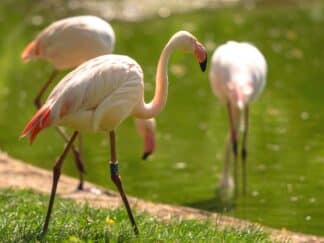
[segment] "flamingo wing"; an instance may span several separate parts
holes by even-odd
[[[132,59],[126,56],[116,55],[106,55],[92,59],[80,66],[65,77],[54,89],[47,100],[46,104],[51,104],[53,116],[56,124],[60,124],[70,126],[74,128],[86,130],[101,130],[112,129],[131,113],[134,107],[143,97],[143,75],[142,70],[138,64]]]

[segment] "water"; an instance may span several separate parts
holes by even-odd
[[[123,181],[129,194],[158,202],[185,205],[224,213],[279,228],[324,235],[324,195],[324,175],[323,81],[324,71],[323,67],[324,51],[321,47],[324,39],[323,24],[324,9],[322,5],[305,7],[281,7],[259,8],[253,10],[229,9],[202,11],[163,18],[151,19],[140,23],[113,22],[117,37],[117,53],[126,53],[139,61],[145,71],[146,101],[153,96],[155,66],[161,50],[167,40],[176,30],[185,28],[193,32],[208,46],[210,55],[217,45],[229,39],[246,40],[256,44],[266,57],[269,65],[268,81],[264,94],[251,108],[248,167],[248,195],[228,205],[221,204],[216,193],[222,167],[225,136],[228,128],[226,110],[211,93],[207,74],[201,73],[197,64],[190,55],[176,54],[170,60],[170,85],[167,108],[158,116],[157,151],[149,161],[141,161],[142,140],[136,135],[132,119],[128,119],[118,129],[117,147]],[[60,137],[51,129],[44,131],[31,147],[27,141],[17,141],[23,127],[34,111],[32,100],[41,84],[50,75],[51,67],[44,62],[22,64],[19,59],[20,52],[41,27],[34,24],[33,16],[42,16],[42,26],[69,13],[51,11],[41,8],[29,8],[27,2],[12,10],[14,4],[9,1],[0,7],[1,52],[0,63],[0,148],[11,155],[45,168],[51,168],[63,147]],[[86,179],[110,188],[115,188],[110,181],[108,168],[109,152],[107,134],[85,135]],[[71,155],[64,165],[64,173],[77,176]]]

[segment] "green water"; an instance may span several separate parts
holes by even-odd
[[[204,43],[208,46],[210,55],[217,45],[229,39],[244,40],[256,44],[266,57],[269,65],[268,81],[264,94],[251,108],[248,168],[248,196],[238,198],[234,204],[227,208],[226,214],[279,228],[324,235],[324,178],[324,127],[323,106],[324,88],[323,84],[324,36],[324,5],[310,5],[305,7],[281,6],[260,7],[253,10],[233,9],[223,9],[197,12],[169,17],[165,19],[155,18],[139,23],[112,22],[117,36],[116,52],[130,55],[141,64],[145,73],[147,101],[153,94],[155,67],[161,50],[169,37],[180,28],[190,30]],[[136,134],[132,120],[128,119],[118,129],[117,145],[121,172],[126,190],[129,194],[153,201],[185,205],[215,211],[225,211],[215,192],[222,169],[223,147],[228,126],[226,110],[211,93],[207,73],[201,73],[195,60],[190,55],[176,54],[170,59],[169,78],[169,96],[166,108],[158,117],[157,152],[148,162],[140,160],[142,142]],[[26,0],[16,4],[12,1],[3,1],[0,6],[0,141],[0,149],[14,156],[41,167],[50,169],[63,147],[62,139],[50,128],[42,133],[31,147],[27,140],[17,141],[22,129],[35,110],[32,101],[40,85],[50,74],[52,68],[44,62],[22,64],[19,59],[21,50],[41,28],[55,19],[70,15],[63,7],[50,9],[44,4],[28,5]],[[103,134],[85,135],[86,179],[109,188],[114,188],[110,181],[108,168],[109,152],[107,136]],[[78,175],[70,156],[64,166],[64,173],[74,176]],[[40,25],[31,24],[38,21],[40,16],[44,17]]]

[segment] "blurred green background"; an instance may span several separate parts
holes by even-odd
[[[166,108],[157,118],[157,151],[149,161],[141,161],[142,142],[136,133],[132,119],[127,120],[117,129],[120,170],[127,194],[154,201],[184,205],[219,212],[279,228],[324,235],[324,176],[324,151],[323,82],[324,4],[313,0],[302,5],[300,1],[266,1],[258,1],[258,4],[245,8],[240,5],[226,8],[202,9],[179,14],[155,15],[133,22],[114,19],[110,21],[116,33],[116,53],[130,55],[142,65],[145,75],[146,101],[150,100],[153,94],[156,65],[162,48],[172,34],[181,28],[191,31],[206,45],[210,56],[216,47],[229,39],[252,42],[264,53],[269,65],[268,81],[264,94],[251,108],[248,168],[248,196],[239,198],[229,205],[221,204],[216,192],[223,163],[224,142],[228,126],[226,110],[211,93],[207,73],[201,73],[196,61],[189,55],[177,53],[171,57],[169,69],[169,96]],[[20,54],[25,45],[44,27],[55,20],[72,15],[89,14],[89,10],[80,7],[74,8],[70,1],[51,1],[3,0],[0,5],[0,149],[15,157],[50,170],[64,146],[61,139],[52,128],[41,133],[33,145],[29,145],[27,140],[18,141],[20,132],[35,110],[33,100],[41,85],[48,77],[52,69],[50,64],[40,61],[23,64],[20,60]],[[107,134],[86,134],[84,138],[85,148],[86,180],[114,189],[110,181],[108,168],[109,152]],[[71,155],[64,165],[63,173],[78,176]]]

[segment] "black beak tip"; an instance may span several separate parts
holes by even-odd
[[[205,59],[205,60],[199,63],[202,71],[204,72],[206,70],[207,64],[207,55]]]
[[[151,152],[144,152],[142,156],[142,160],[146,160],[151,154]]]

